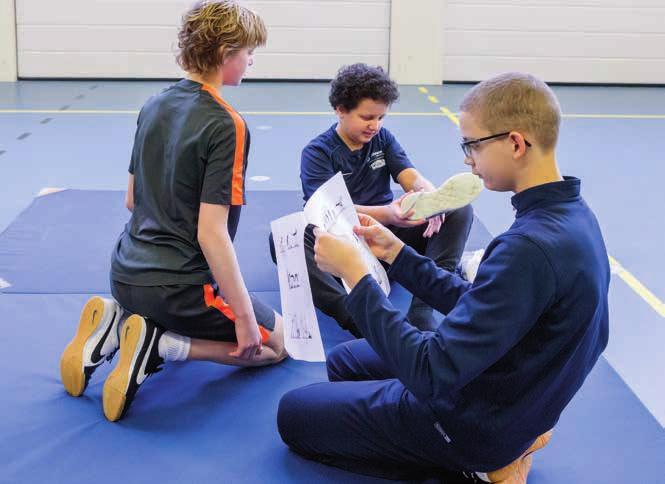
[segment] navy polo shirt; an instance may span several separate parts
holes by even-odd
[[[390,176],[396,183],[398,175],[405,169],[413,167],[405,152],[395,138],[387,129],[383,128],[367,143],[359,150],[352,151],[344,142],[336,132],[336,124],[312,140],[302,151],[300,175],[305,202],[324,183],[338,172],[342,172],[346,184],[354,204],[373,206],[389,204],[393,199],[390,183]]]

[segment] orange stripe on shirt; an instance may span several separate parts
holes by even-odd
[[[231,116],[236,130],[236,143],[234,157],[232,180],[232,184],[231,205],[243,205],[243,178],[245,138],[245,123],[239,114],[227,103],[221,98],[213,87],[203,84],[202,89],[209,93],[220,105],[224,107]]]
[[[210,284],[205,284],[203,288],[204,290],[204,300],[207,307],[216,309],[226,316],[230,320],[235,324],[236,317],[229,304],[224,301],[220,295],[215,295],[214,287]],[[268,330],[262,326],[258,324],[259,331],[261,335],[262,343],[266,344],[269,338],[270,334]]]

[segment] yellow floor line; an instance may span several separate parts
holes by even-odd
[[[615,274],[619,277],[636,293],[652,307],[661,317],[665,318],[665,304],[661,301],[633,275],[628,271],[615,259],[611,256],[609,256],[610,266],[613,274]]]
[[[459,121],[458,117],[447,108],[445,106],[441,106],[440,109],[444,116],[445,116],[452,121],[455,125],[459,126]]]
[[[73,115],[138,115],[139,110],[76,110],[72,109],[64,110],[36,109],[23,109],[19,110],[5,109],[0,109],[0,114],[50,114]],[[258,115],[281,116],[334,116],[334,111],[239,111],[244,115]],[[392,111],[389,116],[414,116],[437,117],[442,115],[437,112],[404,112]]]
[[[0,109],[0,114],[94,114],[92,115],[101,114],[138,114],[139,110],[78,110],[70,109],[66,110],[52,109]]]
[[[561,117],[571,119],[621,119],[632,120],[636,119],[655,120],[665,120],[665,114],[607,114],[585,113],[568,113],[570,114],[563,113]],[[459,117],[459,113],[450,113]]]
[[[636,120],[665,120],[665,114],[608,114],[586,113],[562,113],[562,118],[573,119],[613,119]],[[451,113],[458,117],[460,113]]]
[[[636,119],[659,120],[665,120],[665,115],[661,114],[590,114],[572,114],[562,114],[562,118],[569,118],[576,119],[574,118],[587,119]]]
[[[137,115],[139,111],[135,109],[129,110],[91,109],[70,109],[66,110],[52,109],[0,109],[0,114],[36,114],[89,115]],[[644,114],[580,114],[572,113],[562,115],[563,118],[576,119],[613,119],[636,120],[665,120],[665,115],[655,114],[650,115]],[[295,116],[332,116],[335,114],[331,111],[241,111],[241,114],[248,115]],[[427,116],[434,117],[441,116],[441,113],[435,112],[406,112],[390,111],[389,116]],[[456,118],[458,114],[446,109],[444,113],[442,108],[443,115],[453,120],[450,115]],[[428,99],[434,104],[440,103],[435,96],[428,96]]]

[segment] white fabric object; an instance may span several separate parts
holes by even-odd
[[[163,333],[159,341],[158,348],[159,356],[166,361],[185,361],[189,355],[191,344],[191,340],[188,336],[179,335],[172,332],[168,331]]]

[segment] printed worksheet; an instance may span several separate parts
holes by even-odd
[[[363,239],[354,234],[353,227],[359,224],[359,220],[349,193],[342,176],[339,171],[335,176],[319,187],[306,204],[304,208],[305,219],[307,223],[315,225],[332,234],[353,241],[360,249],[364,260],[371,273],[387,296],[390,291],[390,285],[387,273],[379,261],[373,254]],[[345,287],[348,293],[349,289],[344,281]]]
[[[325,358],[320,332],[312,297],[304,251],[304,231],[307,224],[303,212],[297,212],[271,222],[273,236],[277,261],[284,330],[285,347],[290,356],[295,359],[316,362],[324,362]]]
[[[386,295],[390,293],[390,284],[386,272],[380,262],[374,256],[364,240],[353,233],[353,227],[360,223],[341,173],[337,173],[314,193],[305,206],[304,211],[291,214],[270,222],[275,246],[284,326],[284,334],[286,350],[292,358],[307,361],[325,361],[323,346],[313,301],[305,256],[304,233],[307,224],[312,224],[336,236],[346,238],[358,246],[368,268]],[[345,288],[349,291],[348,285],[343,281]]]

